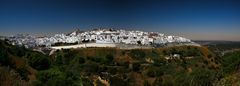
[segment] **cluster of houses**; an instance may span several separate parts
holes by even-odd
[[[69,34],[55,34],[54,36],[48,37],[37,37],[29,35],[17,35],[9,37],[7,38],[15,45],[23,45],[26,47],[45,46],[50,46],[56,43],[86,43],[91,42],[104,44],[108,43],[112,43],[131,44],[145,45],[158,44],[172,43],[175,42],[180,43],[191,42],[191,40],[182,37],[176,36],[166,36],[163,34],[157,32],[153,32],[135,31],[120,30],[106,29],[94,29],[96,30],[86,31],[81,31],[77,30]]]

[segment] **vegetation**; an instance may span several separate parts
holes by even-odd
[[[67,43],[60,42],[56,43],[50,46],[62,46],[69,45],[73,45],[78,44],[78,42],[72,43]]]
[[[229,86],[236,85],[240,85],[240,78],[239,74],[240,64],[240,51],[230,52],[220,57],[206,47],[184,46],[179,46],[150,49],[142,49],[124,50],[113,48],[88,48],[72,49],[58,50],[53,54],[51,56],[42,54],[42,53],[29,50],[23,47],[13,46],[4,41],[0,41],[0,85],[3,86],[7,85],[16,86],[22,85],[25,86],[70,86],[95,86],[93,85],[102,86],[100,85],[107,86],[109,85],[114,86],[220,86],[225,85]]]

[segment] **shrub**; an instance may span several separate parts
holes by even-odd
[[[21,67],[17,69],[17,71],[22,78],[24,80],[28,81],[29,80],[28,75],[29,74],[31,73],[27,70],[27,67],[23,65],[22,67],[21,65]]]
[[[148,76],[151,77],[159,77],[163,75],[164,75],[164,71],[163,70],[154,68],[155,69],[149,69],[147,73]]]
[[[115,57],[111,54],[107,54],[106,57],[106,58],[108,62],[112,62],[114,58]]]
[[[221,58],[220,63],[221,61],[222,66],[222,70],[224,74],[228,74],[232,72],[237,71],[240,67],[240,52],[239,54],[240,51],[238,51],[231,53],[227,54]]]
[[[83,78],[81,79],[82,81],[82,86],[93,86],[91,80],[87,78]]]
[[[214,76],[215,73],[212,71],[208,69],[204,68],[198,68],[194,70],[193,71],[190,75],[191,75],[192,81],[191,85],[194,86],[211,86],[215,78],[214,79],[215,74]]]
[[[11,65],[11,60],[8,56],[8,54],[6,50],[4,48],[3,50],[1,46],[0,45],[1,50],[0,48],[0,64],[5,65]]]
[[[136,59],[142,59],[146,56],[145,52],[142,51],[144,50],[137,49],[135,50],[131,50],[130,52],[130,56]]]
[[[39,53],[31,53],[31,54],[27,56],[27,57],[29,61],[27,62],[31,65],[30,66],[38,70],[42,70],[47,69],[50,67],[51,63],[50,58],[49,57]]]
[[[62,72],[59,70],[55,68],[55,69],[52,68],[48,70],[40,71],[37,75],[37,82],[36,80],[34,84],[37,86],[47,85],[50,86],[48,85],[53,86],[62,86],[66,85],[64,86],[68,85],[66,83],[66,75]]]
[[[140,63],[133,63],[133,71],[137,72],[138,71],[142,68],[140,68]]]
[[[79,64],[81,64],[85,63],[85,58],[81,57],[77,57],[80,58],[78,60]]]

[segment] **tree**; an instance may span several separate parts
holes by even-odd
[[[106,57],[106,63],[112,63],[113,59],[114,61],[114,56],[111,54],[107,54]]]
[[[47,56],[40,53],[34,52],[33,53],[29,53],[29,55],[27,57],[29,61],[27,62],[31,65],[30,66],[38,70],[42,70],[47,69],[50,67],[51,63],[50,58]]]
[[[141,68],[139,67],[141,67],[140,64],[141,63],[133,63],[133,71],[137,72],[138,70],[139,72]]]
[[[85,63],[85,58],[83,57],[78,57],[79,64],[81,64]]]
[[[131,50],[130,52],[130,56],[136,59],[143,59],[146,55],[144,51],[139,49],[135,49],[137,50]]]
[[[11,65],[11,60],[8,55],[7,51],[4,49],[3,50],[1,46],[0,45],[1,50],[0,48],[0,64],[5,65]]]
[[[142,44],[141,41],[137,41],[137,44],[141,45]]]
[[[5,42],[0,41],[0,64],[5,65],[11,65],[11,59],[9,57],[7,49],[4,43]]]

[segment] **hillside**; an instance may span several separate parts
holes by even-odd
[[[32,85],[32,82],[36,80],[36,75],[39,69],[45,69],[49,67],[50,66],[50,62],[49,64],[46,64],[47,61],[51,62],[50,61],[49,57],[38,52],[35,52],[27,49],[23,47],[13,46],[8,43],[5,41],[0,41],[0,78],[1,76],[0,85],[3,86],[25,86]]]
[[[218,86],[230,84],[239,85],[239,77],[237,76],[239,68],[239,52],[235,52],[224,55],[222,58],[217,58],[216,55],[205,47],[189,46],[177,46],[161,48],[143,49],[138,49],[126,50],[114,48],[88,48],[70,49],[58,50],[50,56],[37,52],[32,51],[24,48],[10,45],[6,41],[1,41],[0,48],[0,78],[0,82],[1,86],[15,85],[16,86],[22,85],[41,86],[45,85],[50,86]]]

